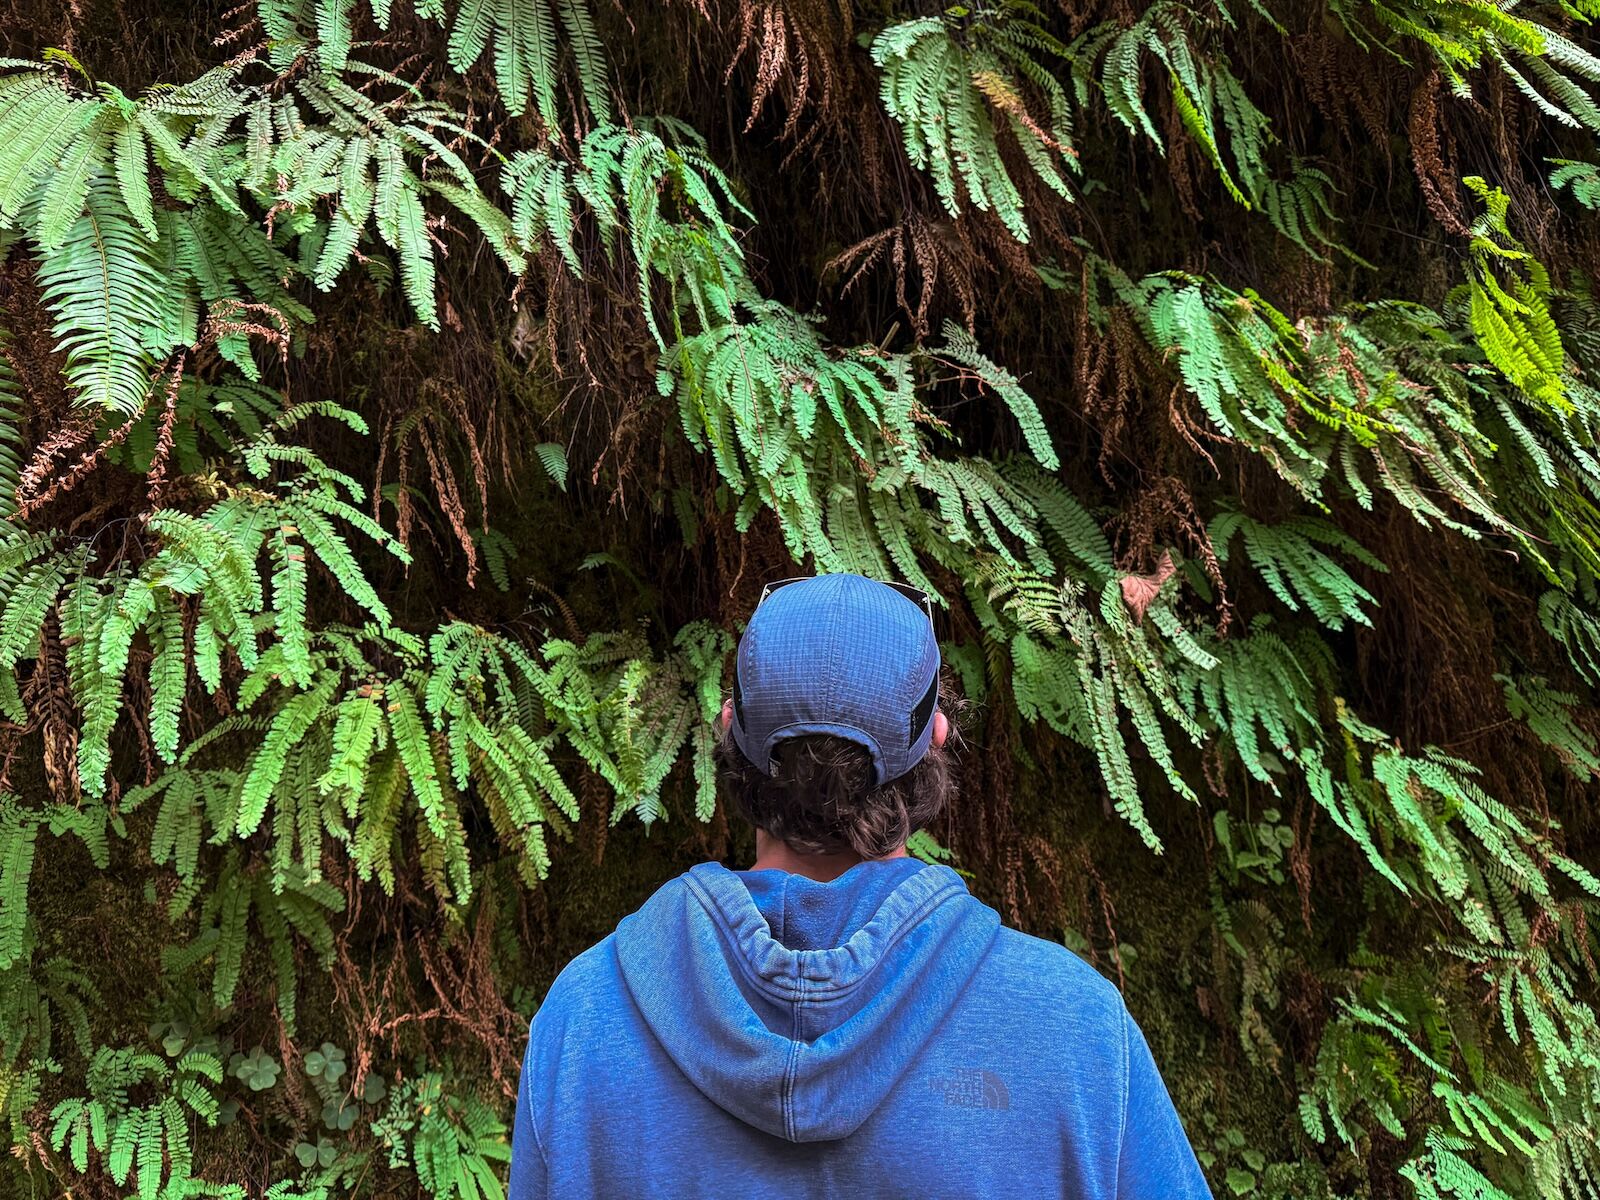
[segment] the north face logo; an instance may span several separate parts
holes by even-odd
[[[932,1079],[929,1084],[935,1092],[941,1095],[947,1105],[995,1110],[1010,1110],[1009,1091],[1000,1077],[992,1071],[973,1068],[955,1068]]]

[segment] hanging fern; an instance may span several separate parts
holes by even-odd
[[[46,254],[39,270],[45,298],[55,319],[55,332],[66,355],[65,373],[81,401],[130,415],[144,408],[157,358],[150,346],[180,321],[159,253],[129,216],[109,177],[94,178],[83,199],[84,211],[71,222],[55,252]]]
[[[1273,595],[1293,612],[1305,608],[1323,624],[1338,630],[1348,621],[1370,626],[1371,621],[1363,606],[1375,603],[1373,596],[1353,580],[1319,545],[1338,550],[1373,570],[1384,571],[1388,568],[1334,526],[1316,519],[1299,519],[1275,525],[1260,523],[1238,512],[1225,512],[1216,516],[1206,531],[1220,562],[1227,563],[1230,542],[1240,534],[1246,551]]]
[[[882,69],[881,97],[887,113],[902,126],[911,164],[931,173],[939,197],[952,217],[960,214],[963,202],[980,211],[992,211],[1019,241],[1029,241],[1024,198],[1003,155],[997,131],[1004,127],[1036,178],[1050,192],[1064,198],[1070,195],[1065,171],[1076,170],[1077,152],[1071,143],[1071,116],[1068,94],[1039,56],[1062,63],[1071,52],[1042,25],[1042,13],[1029,3],[1014,1],[977,15],[958,9],[943,17],[922,17],[888,27],[873,40],[873,61]],[[1028,91],[1039,97],[1031,110]]]
[[[1483,200],[1487,210],[1473,228],[1473,268],[1469,278],[1472,331],[1487,358],[1512,384],[1538,402],[1560,412],[1571,410],[1563,384],[1564,350],[1548,305],[1550,282],[1543,266],[1511,239],[1505,222],[1509,198],[1476,176],[1464,180]],[[1496,270],[1513,271],[1518,262],[1526,262],[1527,279],[1513,273],[1503,285]]]

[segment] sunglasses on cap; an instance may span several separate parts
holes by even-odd
[[[933,599],[929,593],[912,585],[893,581],[879,580],[879,582],[891,588],[923,609],[932,625],[934,612]],[[801,576],[781,579],[766,584],[756,604],[757,609],[776,591],[791,584],[808,581],[815,576]]]
[[[939,705],[939,671],[934,669],[920,696],[884,695],[881,716],[869,732],[873,742],[891,761],[880,765],[880,783],[896,778],[916,763],[903,755],[920,742]],[[933,597],[922,589],[899,582],[855,576],[859,583],[891,587],[919,607],[928,622],[928,635],[934,639]],[[764,587],[754,607],[758,610],[779,590],[801,582],[814,582],[835,577],[806,575],[787,579],[775,579]],[[734,669],[733,682],[734,732],[747,737],[746,715],[739,671]],[[782,706],[808,706],[810,699],[804,682],[794,682],[782,690]],[[797,718],[806,723],[833,719],[817,710]],[[870,659],[869,646],[859,645],[859,629],[858,644],[851,653]],[[859,680],[869,691],[885,684],[882,680]],[[799,626],[785,630],[788,637],[804,637]],[[793,711],[779,724],[798,720]],[[796,669],[791,661],[785,669]]]

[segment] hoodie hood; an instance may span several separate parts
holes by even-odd
[[[716,863],[702,863],[664,886],[617,929],[615,945],[623,979],[647,1026],[684,1075],[711,1101],[753,1127],[795,1143],[847,1137],[877,1109],[954,1005],[988,952],[999,926],[998,914],[972,896],[960,876],[947,867],[904,858],[859,864],[828,884],[778,870],[734,872]]]

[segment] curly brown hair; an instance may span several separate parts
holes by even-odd
[[[855,742],[828,734],[797,737],[781,743],[773,753],[774,774],[768,775],[745,757],[725,728],[715,749],[719,791],[725,805],[735,806],[753,824],[800,853],[817,854],[853,851],[863,859],[881,859],[899,848],[911,834],[932,824],[953,799],[958,788],[952,749],[957,737],[953,719],[945,747],[931,746],[913,770],[876,788],[870,751]]]

